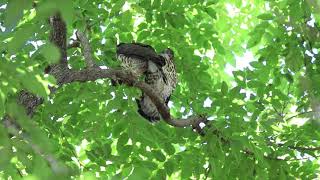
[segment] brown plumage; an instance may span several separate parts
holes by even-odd
[[[151,86],[163,99],[166,103],[167,106],[171,95],[176,86],[177,80],[175,66],[173,62],[174,55],[172,49],[167,49],[160,54],[165,60],[165,65],[159,68],[150,61],[148,65],[148,69],[146,73],[145,82]],[[154,122],[160,120],[161,116],[156,107],[151,100],[147,95],[143,93],[140,100],[136,100],[139,108],[138,111],[140,115],[141,115],[147,119],[151,122]]]
[[[145,82],[151,86],[164,100],[167,104],[170,98],[172,92],[176,86],[177,80],[175,68],[173,61],[174,55],[172,50],[168,48],[162,52],[158,55],[155,51],[151,46],[138,43],[122,43],[117,46],[117,58],[122,62],[121,66],[126,70],[131,71],[136,77],[140,77],[141,75],[145,75]],[[151,100],[147,95],[143,93],[140,100],[136,100],[138,105],[138,113],[146,119],[152,122],[159,120],[161,117],[157,109]]]

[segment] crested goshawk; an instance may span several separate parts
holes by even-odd
[[[145,74],[145,82],[150,85],[155,92],[161,97],[162,97],[167,106],[171,95],[176,86],[177,81],[177,77],[174,62],[173,63],[174,54],[172,50],[168,48],[163,51],[158,55],[155,50],[151,46],[139,43],[120,43],[117,47],[117,58],[121,63],[122,68],[131,72],[134,76],[139,77]],[[156,107],[149,97],[144,93],[143,93],[140,100],[136,100],[138,105],[138,113],[146,119],[152,122],[160,120],[161,116]]]

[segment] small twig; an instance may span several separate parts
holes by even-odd
[[[284,114],[284,111],[289,103],[287,100],[283,105],[281,112],[281,114],[285,116],[287,114]],[[287,95],[288,98],[290,93],[291,82],[288,86]]]
[[[291,149],[303,151],[315,151],[320,150],[320,146],[316,147],[311,147],[295,146],[289,145],[287,146],[286,144],[282,143],[277,143],[276,145],[280,147],[287,147]]]
[[[315,111],[305,111],[307,112],[302,112],[292,116],[284,120],[287,121],[288,121],[296,117],[306,114],[312,113]]]
[[[74,40],[73,42],[72,40],[72,44],[71,42],[67,47],[67,49],[76,48],[80,47],[80,41],[76,40]]]
[[[283,159],[281,158],[276,157],[272,157],[265,155],[263,157],[270,160],[283,161],[299,161],[307,159],[310,159],[310,157],[298,158]],[[248,155],[253,156],[255,155],[252,151],[248,150],[244,150],[244,153]],[[315,158],[316,158],[320,157],[320,155],[316,156],[311,156]]]
[[[49,154],[45,154],[43,150],[37,145],[32,142],[32,141],[25,132],[19,132],[20,130],[19,126],[11,117],[7,116],[6,116],[3,121],[4,126],[7,128],[9,133],[17,137],[19,137],[28,143],[31,147],[34,152],[44,158],[50,166],[52,170],[55,174],[66,174],[66,170],[67,171],[64,166],[60,163],[58,161],[54,156]]]
[[[20,177],[24,177],[23,176],[20,170],[16,167],[16,169],[18,173],[20,176]]]
[[[83,33],[78,30],[77,32],[76,30],[76,35],[79,40],[80,40],[82,47],[83,53],[86,63],[87,67],[90,68],[95,67],[96,65],[92,56],[92,52],[89,42],[87,38]]]
[[[209,178],[208,177],[212,167],[211,168],[211,164],[210,163],[206,169],[205,174],[205,180]]]
[[[272,104],[272,107],[277,114],[278,115],[282,118],[283,118],[283,116]]]
[[[74,149],[71,149],[71,151],[73,155],[77,160],[77,161],[79,164],[82,169],[84,166],[84,164],[76,157],[78,157],[74,151]],[[69,143],[67,139],[65,133],[64,135],[63,131],[60,130],[60,132],[64,138],[65,138],[67,143]]]
[[[307,160],[311,158],[309,157],[305,157],[301,158],[294,158],[286,160],[287,161],[296,161]],[[316,155],[318,156],[311,156],[314,158],[318,159],[320,156],[320,155]]]
[[[271,160],[286,161],[286,162],[293,161],[298,161],[307,160],[311,158],[309,157],[295,158],[285,159],[279,158],[275,158],[269,157],[267,158]],[[316,156],[311,156],[314,158],[318,159],[320,156],[320,155]]]

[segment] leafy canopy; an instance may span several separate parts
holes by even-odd
[[[292,179],[296,177],[303,179],[311,179],[319,177],[319,149],[320,65],[319,61],[320,35],[320,5],[318,1],[306,0],[257,0],[253,1],[245,0],[127,0],[77,0],[71,1],[61,0],[25,1],[17,0],[0,0],[0,79],[0,116],[11,115],[28,135],[32,143],[18,136],[8,136],[11,131],[0,124],[0,177],[13,179],[26,176],[35,179],[45,179],[58,176],[52,170],[45,157],[34,150],[33,144],[38,145],[44,153],[53,155],[67,172],[62,176],[66,178],[103,179],[121,179],[127,177],[131,179],[175,179],[179,177],[183,179]],[[119,64],[115,60],[115,48],[117,43],[134,41],[150,44],[158,51],[168,47],[172,48],[176,54],[175,63],[178,71],[179,83],[171,99],[171,114],[176,118],[187,117],[193,114],[207,114],[210,121],[204,129],[206,134],[203,138],[189,128],[178,128],[170,126],[164,122],[152,125],[139,116],[134,98],[139,97],[140,91],[125,86],[111,87],[109,79],[103,79],[92,82],[67,84],[58,88],[54,94],[49,94],[48,85],[53,86],[57,83],[52,75],[44,75],[44,69],[50,64],[57,63],[61,55],[59,49],[49,41],[50,26],[47,19],[58,10],[67,25],[68,43],[77,28],[86,31],[99,66],[115,67]],[[46,99],[44,103],[37,108],[32,118],[28,117],[15,101],[16,94],[24,89]],[[71,69],[78,70],[85,67],[80,48],[69,48],[68,53],[68,62]],[[243,68],[237,68],[244,63],[250,63]],[[250,59],[244,54],[255,55]]]

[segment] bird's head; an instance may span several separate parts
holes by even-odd
[[[168,48],[164,50],[161,52],[161,55],[166,57],[167,58],[171,60],[173,60],[174,56],[174,53],[172,49]]]

